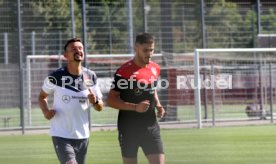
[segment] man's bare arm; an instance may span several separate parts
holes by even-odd
[[[141,113],[146,112],[150,104],[148,100],[145,100],[137,104],[132,103],[123,101],[120,97],[120,93],[116,91],[112,90],[111,89],[108,95],[107,102],[107,103],[110,107],[121,110],[126,110],[135,111]]]
[[[42,90],[41,91],[38,98],[40,109],[41,107],[42,113],[43,113],[45,118],[49,120],[54,117],[55,113],[55,110],[50,110],[48,107],[48,102],[47,100],[48,94],[46,93]]]

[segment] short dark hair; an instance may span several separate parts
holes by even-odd
[[[145,44],[146,42],[146,44],[150,43],[154,43],[154,36],[148,33],[144,32],[143,33],[139,33],[136,37],[135,45],[136,44]]]
[[[68,45],[73,42],[81,42],[82,44],[81,39],[77,38],[71,38],[73,39],[69,39],[66,43],[64,47],[64,51],[66,51]]]

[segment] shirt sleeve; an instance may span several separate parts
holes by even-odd
[[[92,80],[94,85],[90,87],[90,88],[94,94],[95,94],[98,99],[102,99],[103,95],[100,89],[97,79],[98,79],[96,73],[94,72],[92,72],[92,76],[91,80]]]
[[[119,82],[121,78],[122,80],[122,77],[118,74],[116,73],[114,77],[114,79],[112,83],[111,89],[116,91],[119,92],[121,91],[121,87],[119,87]]]
[[[45,93],[50,94],[52,94],[53,93],[56,86],[56,79],[54,77],[50,76],[49,76],[45,78],[43,84],[42,89]]]
[[[96,85],[92,86],[91,89],[94,94],[95,94],[98,99],[102,99],[103,95],[97,83]]]

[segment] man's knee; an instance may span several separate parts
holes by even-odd
[[[165,155],[163,154],[149,154],[151,155],[147,155],[147,158],[150,164],[165,164]]]
[[[67,164],[77,164],[76,160],[74,159],[70,159],[70,160],[65,163]]]

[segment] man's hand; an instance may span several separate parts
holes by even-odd
[[[102,111],[103,109],[103,101],[99,99],[97,99],[97,98],[90,88],[88,89],[89,91],[88,98],[91,104],[92,102],[94,109],[98,111]]]
[[[44,117],[48,120],[52,119],[56,113],[56,111],[54,110],[45,110],[44,112],[43,110]]]
[[[56,113],[56,111],[52,109],[49,110],[48,106],[48,102],[47,100],[48,94],[42,90],[41,91],[38,98],[39,104],[40,107],[45,118],[48,120],[52,119]]]
[[[139,103],[135,105],[135,111],[139,113],[143,113],[147,111],[149,107],[150,103],[149,100],[145,100],[143,101],[142,101]]]
[[[163,118],[165,114],[165,108],[164,110],[163,106],[159,105],[157,107],[156,105],[157,113],[157,117],[159,118]]]
[[[94,105],[97,101],[97,99],[95,95],[89,87],[88,91],[89,90],[88,98],[90,103],[92,103]]]
[[[99,103],[94,105],[94,109],[99,112],[103,110],[103,101],[101,100],[99,100]]]

